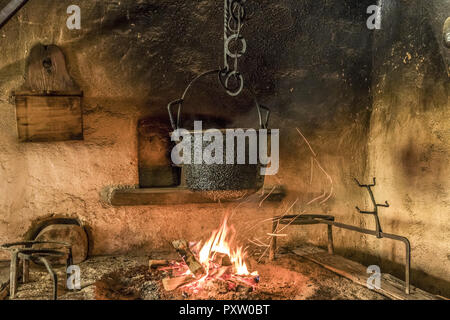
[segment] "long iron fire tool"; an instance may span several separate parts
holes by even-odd
[[[405,293],[410,295],[410,277],[411,255],[411,248],[409,240],[405,237],[393,234],[383,232],[381,226],[378,216],[378,207],[390,207],[387,201],[383,204],[378,204],[375,199],[372,188],[376,186],[376,178],[373,178],[373,183],[365,185],[360,183],[356,178],[355,180],[359,187],[367,189],[374,207],[373,211],[365,211],[356,207],[360,214],[366,214],[373,215],[375,220],[376,228],[375,230],[371,230],[336,222],[334,216],[310,214],[298,215],[288,215],[276,217],[273,218],[272,234],[276,234],[277,229],[279,224],[288,225],[300,225],[321,224],[325,224],[329,227],[327,229],[328,235],[328,252],[333,255],[334,251],[332,228],[334,226],[336,227],[374,236],[379,239],[386,238],[397,241],[402,241],[405,245]],[[269,260],[274,260],[277,245],[276,240],[276,236],[274,236],[271,242],[269,254]]]

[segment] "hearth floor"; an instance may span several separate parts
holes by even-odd
[[[354,282],[338,275],[317,264],[290,252],[279,255],[275,262],[257,264],[254,260],[250,262],[252,269],[257,269],[262,279],[256,289],[250,293],[244,293],[230,292],[222,295],[216,291],[203,290],[197,294],[187,293],[181,288],[171,292],[165,292],[161,285],[160,279],[155,278],[148,270],[148,258],[157,259],[173,258],[173,255],[155,254],[150,257],[111,256],[93,257],[84,262],[79,264],[81,272],[81,290],[73,292],[67,291],[65,287],[64,268],[55,268],[60,279],[58,287],[58,299],[65,300],[126,299],[132,300],[189,299],[266,299],[270,300],[283,299],[310,300],[384,300],[386,297]],[[15,299],[20,300],[33,300],[50,299],[52,286],[50,278],[45,270],[37,266],[32,266],[30,274],[30,283],[20,284]],[[0,284],[8,279],[9,271],[9,263],[0,263]]]

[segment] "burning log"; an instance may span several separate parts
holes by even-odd
[[[199,277],[205,274],[205,270],[202,265],[195,257],[191,250],[190,251],[189,246],[186,240],[176,240],[172,242],[173,246],[185,262],[187,265],[189,269],[195,277]]]
[[[230,258],[227,254],[221,253],[215,253],[215,255],[213,261],[215,263],[221,266],[231,266],[232,264]]]
[[[149,268],[151,269],[155,269],[159,267],[168,266],[170,265],[170,261],[166,260],[149,260]]]
[[[253,291],[253,286],[244,282],[240,281],[239,280],[231,278],[223,282],[224,288],[221,290],[225,293],[230,291],[248,294],[249,293]]]
[[[166,291],[171,291],[184,286],[187,291],[197,293],[203,289],[213,292],[224,293],[232,291],[245,294],[251,292],[260,280],[257,271],[250,273],[244,260],[245,256],[245,249],[232,243],[233,236],[232,229],[227,227],[227,219],[225,218],[220,229],[213,232],[209,240],[205,243],[198,242],[196,246],[191,250],[186,240],[176,240],[171,243],[183,260],[181,263],[175,263],[164,260],[149,260],[150,269],[160,266],[169,266],[157,269],[170,274],[161,281]]]
[[[168,277],[163,279],[162,282],[165,290],[168,291],[172,291],[184,285],[194,281],[197,280],[191,275],[187,275],[185,276],[178,277],[172,278]]]

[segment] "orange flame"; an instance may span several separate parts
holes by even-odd
[[[235,237],[236,233],[234,228],[228,226],[228,216],[225,216],[219,229],[214,231],[208,241],[203,246],[201,241],[194,244],[191,243],[190,246],[197,259],[205,268],[206,274],[192,282],[181,287],[196,293],[203,289],[211,281],[217,280],[226,282],[228,290],[232,290],[237,287],[238,283],[242,283],[255,288],[260,279],[257,271],[250,273],[245,262],[246,254],[245,248],[238,246]],[[172,276],[189,275],[193,276],[185,262],[181,263],[175,263],[171,266],[167,267],[166,269],[172,270]],[[230,265],[224,266],[224,259],[228,256]],[[218,254],[223,255],[221,262],[216,258]]]
[[[206,270],[209,272],[211,262],[217,253],[219,253],[227,255],[234,267],[234,273],[237,275],[250,275],[250,273],[245,262],[246,253],[242,246],[236,246],[234,249],[232,246],[235,242],[235,230],[227,226],[228,218],[227,215],[223,221],[221,227],[213,232],[209,240],[202,246],[200,242],[197,247],[201,247],[198,258],[200,263],[204,265]],[[251,274],[257,274],[256,272]]]

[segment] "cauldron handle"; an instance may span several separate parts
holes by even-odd
[[[260,129],[268,129],[269,118],[270,116],[270,110],[265,106],[258,103],[256,96],[252,91],[252,93],[254,96],[255,105],[256,105],[258,113]],[[266,116],[263,122],[261,111],[262,108],[265,112],[266,110]]]
[[[173,101],[169,103],[167,107],[169,115],[171,125],[173,130],[177,130],[179,127],[181,116],[181,108],[184,102],[186,96],[189,90],[193,85],[196,81],[205,76],[216,73],[218,74],[219,82],[220,78],[221,69],[211,70],[203,73],[198,76],[191,81],[186,88],[181,98]],[[266,107],[258,103],[256,96],[253,91],[250,90],[253,96],[258,113],[259,120],[259,124],[261,129],[267,129],[270,115],[270,110]],[[178,108],[176,120],[175,122],[174,116],[172,112],[172,108],[174,105],[178,105]],[[261,112],[261,108],[262,109],[267,112],[264,121]]]

